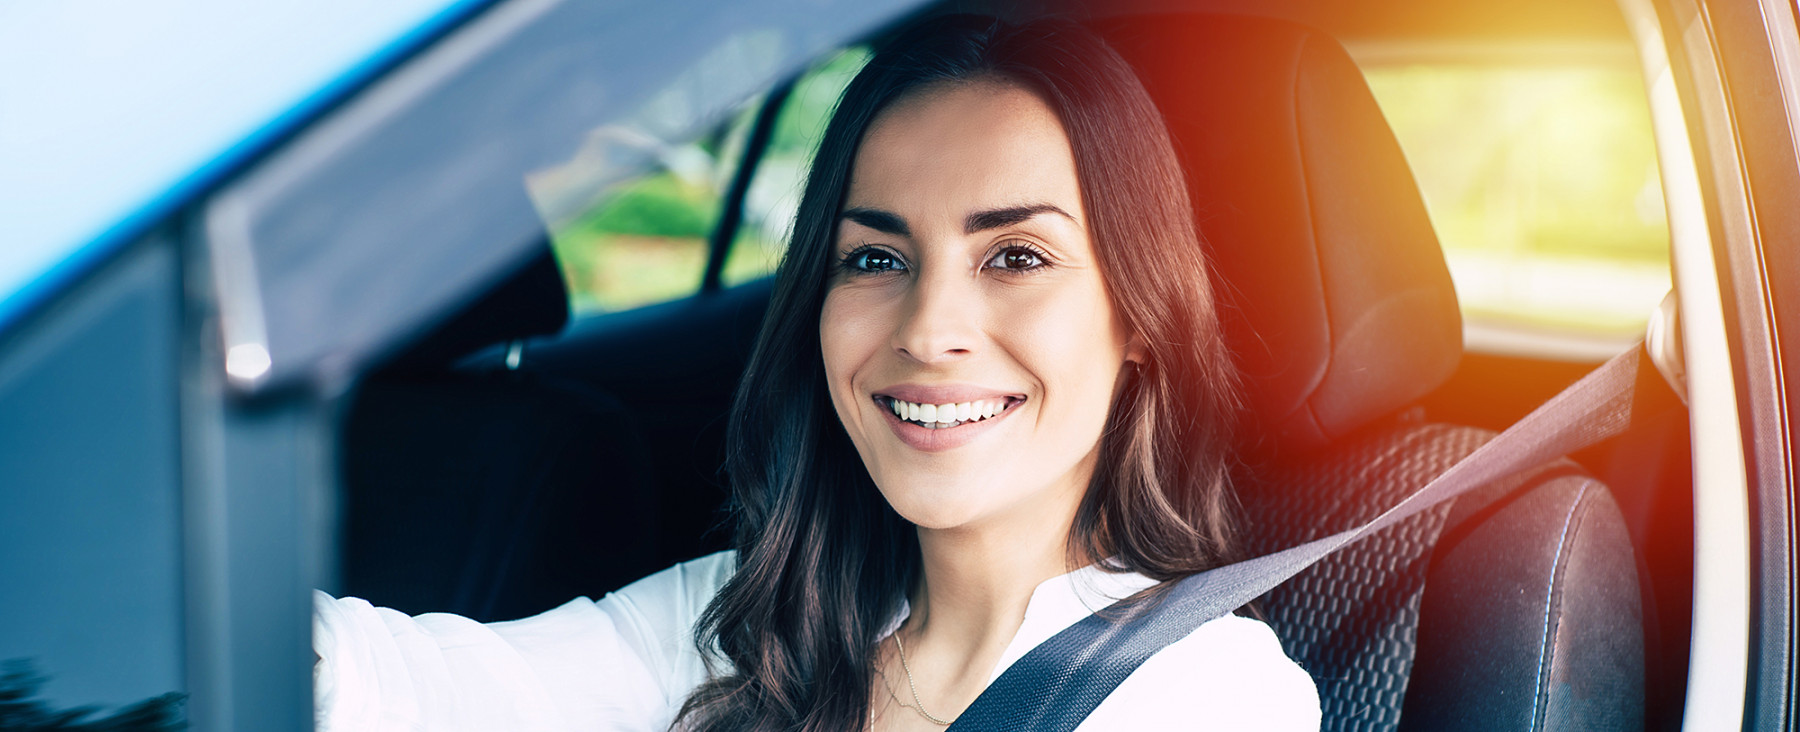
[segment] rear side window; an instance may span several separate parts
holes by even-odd
[[[1646,95],[1628,47],[1575,56],[1529,53],[1517,60],[1447,63],[1424,58],[1359,59],[1373,91],[1409,160],[1444,250],[1463,310],[1468,349],[1575,360],[1603,357],[1641,338],[1648,317],[1670,288],[1668,234]]]
[[[549,227],[552,248],[568,287],[572,313],[579,315],[623,310],[690,295],[698,290],[709,250],[707,239],[717,219],[730,176],[742,154],[743,141],[759,98],[703,139],[671,146],[619,127],[596,130],[570,164],[533,174],[528,183]],[[628,156],[652,172],[591,191],[574,179],[583,171],[605,166],[584,161]],[[591,203],[560,199],[585,196]]]
[[[869,50],[859,47],[846,50],[830,58],[797,81],[778,118],[766,152],[756,170],[745,200],[744,220],[726,260],[722,280],[727,287],[772,274],[786,248],[808,171],[830,117],[845,88],[868,60]]]
[[[699,290],[710,252],[709,240],[716,226],[733,176],[743,159],[748,133],[767,95],[758,95],[701,139],[673,146],[625,127],[596,129],[568,163],[534,173],[527,184],[549,230],[552,248],[570,293],[571,308],[576,316],[618,311],[692,295]],[[728,252],[721,280],[726,287],[772,274],[784,252],[805,176],[826,124],[844,88],[867,59],[867,51],[855,49],[837,53],[800,78],[784,103],[744,201],[744,216]],[[624,181],[594,182],[595,171],[633,168],[650,171]]]

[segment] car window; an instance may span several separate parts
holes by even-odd
[[[1610,48],[1576,54],[1526,54],[1528,58],[1445,62],[1405,56],[1358,60],[1410,163],[1446,255],[1464,315],[1468,349],[1567,359],[1598,358],[1641,339],[1648,317],[1670,288],[1668,234],[1646,95],[1628,48],[1610,54]]]
[[[172,730],[185,728],[188,670],[184,656],[183,494],[177,393],[180,296],[179,261],[171,244],[132,249],[43,316],[27,324],[0,347],[0,487],[0,673],[0,730]]]
[[[746,134],[761,100],[759,96],[704,138],[679,145],[666,145],[649,136],[636,135],[629,128],[607,127],[594,131],[570,164],[533,174],[528,183],[549,229],[552,249],[566,280],[572,312],[577,315],[623,310],[693,294],[699,288],[709,251],[707,239],[717,220],[725,191],[742,155]],[[608,185],[584,186],[579,174],[594,160],[641,156],[652,173]]]
[[[716,225],[730,181],[742,159],[750,127],[767,95],[758,95],[703,139],[676,146],[660,145],[625,128],[609,127],[594,131],[569,163],[533,174],[527,183],[550,231],[551,244],[569,290],[571,309],[577,315],[618,311],[690,295],[699,289],[709,252],[709,238]],[[720,281],[727,287],[772,274],[785,247],[809,164],[838,97],[868,57],[867,49],[855,48],[833,54],[798,79],[783,106],[745,197],[744,216],[727,256]],[[617,158],[644,157],[653,173],[599,187],[581,180],[586,170],[617,165]]]
[[[868,48],[856,47],[832,55],[799,79],[783,106],[767,148],[747,192],[744,207],[744,218],[728,255],[722,275],[723,284],[727,287],[771,274],[777,266],[790,235],[806,175],[830,117],[845,88],[870,57]]]

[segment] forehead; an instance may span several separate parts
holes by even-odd
[[[871,124],[856,155],[847,200],[848,206],[871,206],[893,211],[910,219],[940,215],[958,217],[968,210],[1031,201],[1052,203],[1084,220],[1079,212],[1080,192],[1070,142],[1056,113],[1039,95],[1019,85],[1001,80],[938,82],[906,94],[881,112]]]

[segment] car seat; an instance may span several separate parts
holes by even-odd
[[[1228,337],[1245,375],[1251,436],[1243,451],[1250,464],[1238,484],[1249,554],[1267,553],[1360,524],[1434,477],[1493,435],[1485,430],[1429,422],[1415,404],[1454,372],[1461,354],[1461,321],[1443,256],[1410,171],[1359,70],[1336,40],[1302,27],[1268,19],[1224,16],[1152,15],[1105,19],[1093,24],[1134,66],[1164,115],[1186,170],[1198,220],[1217,273]],[[1327,730],[1639,729],[1643,726],[1644,640],[1635,556],[1617,507],[1607,488],[1565,460],[1427,511],[1326,559],[1267,596],[1259,607],[1289,652],[1317,680]]]

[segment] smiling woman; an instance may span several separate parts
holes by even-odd
[[[1001,672],[1038,642],[1117,598],[1217,565],[1230,555],[1225,469],[1233,381],[1181,172],[1159,114],[1127,64],[1086,31],[1053,22],[1010,28],[980,18],[937,20],[893,40],[849,87],[820,147],[761,337],[734,409],[732,475],[739,507],[738,571],[719,592],[701,626],[701,647],[716,643],[734,671],[713,678],[688,701],[686,722],[699,729],[848,728],[863,714],[878,729],[930,728],[956,716]],[[1200,711],[1220,727],[1311,728],[1319,721],[1312,685],[1258,622],[1227,616],[1155,656],[1088,717],[1085,727],[1166,726]]]
[[[732,408],[727,468],[735,497],[736,548],[658,573],[596,602],[581,599],[529,620],[483,625],[445,614],[410,618],[351,599],[319,598],[320,714],[327,727],[359,728],[405,719],[433,729],[552,728],[739,730],[933,729],[952,723],[998,676],[1040,643],[1121,598],[1144,597],[1232,557],[1227,470],[1235,388],[1182,175],[1159,113],[1125,61],[1085,29],[1051,21],[1012,27],[986,18],[950,16],[922,22],[879,50],[845,92],[817,154],[760,336]],[[1094,709],[1081,728],[1317,729],[1320,706],[1310,677],[1287,658],[1267,625],[1226,615],[1156,653]]]

